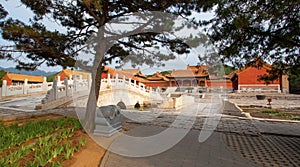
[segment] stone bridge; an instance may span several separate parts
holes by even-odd
[[[125,106],[130,108],[134,106],[137,102],[142,105],[145,104],[153,103],[153,102],[162,100],[162,98],[159,93],[159,89],[155,91],[151,88],[146,87],[145,85],[141,83],[137,84],[135,80],[130,80],[132,79],[127,80],[124,78],[120,79],[117,75],[116,78],[112,79],[111,80],[109,76],[108,79],[102,79],[100,94],[98,101],[98,106],[111,105],[111,104],[118,105],[116,104],[121,103],[125,104]]]
[[[156,101],[160,101],[163,99],[160,95],[160,89],[153,90],[151,87],[146,87],[143,83],[136,84],[138,83],[134,80],[122,78],[119,78],[117,74],[112,80],[108,74],[108,79],[101,79],[101,86],[99,94],[99,98],[97,104],[98,106],[113,105],[122,104],[130,108],[134,106],[138,101],[140,105],[152,103]],[[75,106],[86,106],[87,99],[90,88],[91,82],[90,76],[87,80],[77,79],[75,78],[83,78],[74,76],[74,80],[69,80],[65,79],[63,82],[59,81],[53,81],[53,89],[49,90],[46,96],[42,101],[42,104],[37,106],[36,109],[45,109],[54,108],[68,103],[72,103],[73,99],[76,103],[80,103]],[[82,99],[77,101],[76,99]]]

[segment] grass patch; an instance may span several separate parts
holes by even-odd
[[[296,117],[294,118],[289,119],[292,120],[300,121],[300,118]]]
[[[275,110],[264,110],[260,112],[263,112],[261,113],[270,114],[279,114],[279,111]]]
[[[276,116],[283,117],[290,117],[291,115],[284,113],[282,113],[276,110],[265,110],[261,111],[262,113]]]
[[[61,118],[50,120],[43,120],[32,122],[27,123],[23,125],[14,124],[7,127],[0,123],[0,166],[61,166],[61,162],[71,158],[74,152],[78,151],[86,142],[84,138],[79,139],[75,136],[75,131],[82,128],[80,123],[77,119],[69,117],[59,117]]]

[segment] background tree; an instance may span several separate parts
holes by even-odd
[[[0,8],[0,13],[2,36],[5,40],[11,41],[15,45],[7,46],[0,46],[1,57],[18,62],[18,68],[33,69],[44,63],[50,66],[60,65],[64,67],[75,65],[75,60],[79,52],[85,51],[95,55],[91,67],[84,66],[84,62],[77,61],[77,65],[83,69],[92,73],[92,87],[89,98],[87,111],[84,126],[88,131],[92,131],[96,107],[101,81],[101,74],[104,65],[115,60],[115,58],[119,58],[118,61],[129,55],[140,55],[139,50],[147,53],[142,57],[138,57],[136,64],[141,64],[143,61],[151,64],[175,57],[171,54],[167,57],[162,54],[154,54],[144,49],[151,46],[162,46],[173,52],[181,54],[189,52],[189,46],[181,40],[171,37],[165,34],[161,34],[164,30],[156,32],[144,30],[150,25],[154,27],[167,20],[156,16],[140,25],[130,32],[115,34],[107,31],[107,24],[117,21],[124,21],[129,14],[141,12],[146,13],[150,11],[159,11],[179,15],[186,18],[191,15],[192,11],[200,11],[213,7],[212,3],[208,3],[203,1],[185,0],[180,1],[160,0],[149,1],[123,0],[114,1],[102,0],[44,0],[38,1],[24,0],[19,1],[34,13],[34,17],[30,19],[30,23],[27,24],[12,18],[5,18],[7,12],[2,8]],[[64,33],[56,30],[47,29],[43,22],[45,18],[49,18],[66,29]],[[25,57],[31,61],[23,61],[20,56]],[[189,27],[193,27],[189,22],[185,22]],[[175,24],[171,22],[165,26]],[[124,41],[122,37],[128,37]],[[147,16],[138,16],[142,18]]]
[[[241,67],[258,57],[270,63],[273,63],[273,69],[270,73],[274,75],[264,79],[270,79],[275,78],[284,73],[287,74],[294,73],[296,68],[300,65],[299,49],[300,45],[300,2],[297,0],[284,1],[278,0],[252,0],[248,1],[236,0],[219,0],[214,9],[215,17],[208,21],[201,22],[202,25],[209,26],[208,32],[211,39],[215,45],[221,58],[226,62],[230,62],[237,67]]]

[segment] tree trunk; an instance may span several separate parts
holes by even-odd
[[[106,52],[108,46],[104,39],[104,35],[102,30],[100,30],[98,34],[99,39],[94,61],[92,73],[92,82],[89,96],[87,104],[84,122],[83,126],[87,133],[93,133],[93,132],[95,128],[95,116],[97,105],[100,90],[101,84],[101,80],[103,64],[104,56]]]
[[[92,73],[92,81],[91,88],[87,104],[85,116],[83,128],[87,131],[85,132],[92,133],[95,128],[95,123],[94,125],[95,119],[95,114],[97,106],[98,99],[101,85],[102,64],[102,63],[100,63],[96,71]]]

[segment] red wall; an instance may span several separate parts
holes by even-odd
[[[231,81],[227,81],[223,80],[225,81],[207,81],[207,86],[210,87],[221,87],[222,86],[224,88],[232,88],[232,82]]]
[[[63,73],[61,73],[59,74],[60,78],[60,81],[64,81],[64,78],[68,77]]]
[[[169,82],[153,82],[151,83],[143,83],[148,87],[166,87],[169,85],[167,83]]]
[[[12,84],[12,80],[11,80],[5,75],[4,77],[3,75],[2,81],[5,80],[7,81],[7,86],[11,86]]]
[[[267,70],[264,68],[263,67],[259,69],[255,67],[249,67],[246,69],[238,75],[238,84],[265,84],[265,82],[263,81],[258,81],[259,76],[261,75],[268,74]],[[279,80],[277,80],[272,83],[273,84],[279,84]]]

